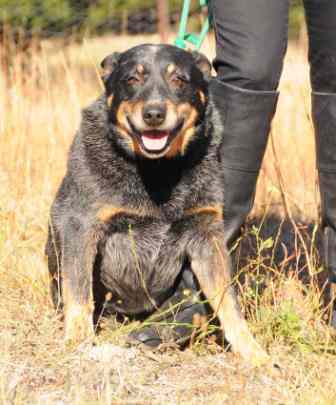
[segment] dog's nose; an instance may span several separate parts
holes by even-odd
[[[143,107],[143,118],[146,124],[153,127],[158,126],[163,123],[166,117],[166,108],[164,104],[150,104]]]

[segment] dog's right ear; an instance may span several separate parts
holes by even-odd
[[[211,64],[207,57],[201,53],[197,51],[193,51],[192,54],[193,57],[199,70],[201,71],[205,80],[210,80],[211,76],[211,72],[212,68]]]
[[[105,87],[107,86],[107,83],[110,77],[118,64],[120,56],[120,53],[116,52],[114,52],[114,53],[105,57],[101,63],[101,66],[103,70],[102,75],[101,77],[104,83]]]

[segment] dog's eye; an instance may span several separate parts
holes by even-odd
[[[134,76],[131,76],[127,78],[127,83],[130,85],[134,85],[139,83],[140,81],[138,77]]]
[[[172,83],[176,86],[181,87],[187,83],[188,82],[188,78],[186,76],[182,75],[174,75],[171,79]]]

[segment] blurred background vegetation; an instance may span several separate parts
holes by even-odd
[[[159,0],[0,0],[0,33],[3,33],[6,27],[27,37],[37,34],[42,37],[64,36],[75,35],[80,38],[84,35],[98,35],[110,32],[128,34],[153,33],[157,31],[158,23],[157,13]],[[292,38],[299,34],[303,19],[302,0],[293,0],[290,21],[290,34]],[[171,30],[175,30],[183,0],[161,0],[168,11],[168,19]],[[192,1],[193,12],[191,18],[191,24],[195,27],[201,23],[197,9],[198,1]]]

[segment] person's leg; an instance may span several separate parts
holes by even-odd
[[[153,322],[149,321],[149,326],[144,326],[131,332],[129,335],[128,343],[133,344],[142,343],[153,348],[158,346],[162,343],[173,342],[183,347],[186,343],[195,332],[197,325],[194,324],[197,318],[206,318],[209,314],[208,307],[202,300],[203,298],[200,293],[198,284],[189,264],[185,264],[174,290],[172,294],[154,314]]]
[[[324,258],[328,271],[330,281],[336,283],[336,0],[304,0],[309,38],[309,56],[312,91],[312,115],[315,129],[316,147],[316,156],[321,198],[321,214],[325,254]]]
[[[309,41],[309,54],[310,72],[313,94],[317,93],[336,94],[336,6],[336,2],[332,0],[304,0],[305,9]]]
[[[277,89],[278,84],[282,69],[283,59],[287,47],[288,19],[288,0],[210,0],[213,18],[216,40],[216,57],[214,61],[214,66],[219,79],[224,82],[241,88],[256,91],[273,91]]]
[[[214,119],[220,123],[223,141],[222,145],[221,156],[223,166],[225,199],[224,204],[224,221],[227,244],[229,248],[239,235],[240,230],[253,204],[256,182],[266,146],[271,121],[273,117],[277,101],[276,91],[282,69],[283,60],[287,45],[288,17],[289,0],[211,0],[216,39],[216,58],[213,63],[218,76],[210,82],[210,92],[215,108]]]

